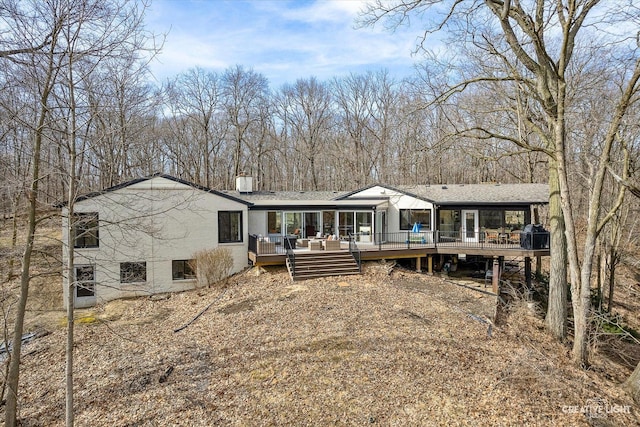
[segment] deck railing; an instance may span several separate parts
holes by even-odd
[[[361,252],[357,245],[355,237],[353,234],[349,234],[349,251],[352,256],[357,263],[360,272],[362,271],[361,260]]]
[[[295,247],[295,242],[292,247],[291,240],[284,239],[284,244],[286,252],[286,256],[289,263],[290,268],[290,272],[293,278],[295,275],[296,268],[295,261],[295,253],[293,249],[294,245]]]
[[[487,249],[493,248],[506,249],[519,249],[536,250],[549,248],[549,232],[527,232],[517,231],[493,232],[485,231],[470,233],[439,231],[423,231],[419,232],[401,231],[402,232],[363,234],[356,233],[348,235],[349,245],[349,251],[358,256],[361,251],[400,249],[439,248],[437,247]],[[295,264],[295,250],[306,250],[304,248],[297,246],[295,236],[288,236],[270,235],[267,239],[257,235],[249,235],[249,251],[259,255],[274,254],[287,254]]]
[[[424,231],[420,232],[404,231],[391,233],[375,233],[373,237],[378,250],[387,249],[407,249],[424,247],[429,248],[445,247],[476,248],[492,248],[545,249],[549,249],[549,232],[532,232],[510,231],[490,233],[485,231],[468,233],[463,233],[459,231]]]

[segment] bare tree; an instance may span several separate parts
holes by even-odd
[[[364,23],[372,24],[386,18],[393,26],[403,22],[412,13],[423,12],[435,5],[442,6],[448,11],[441,20],[424,34],[447,27],[469,46],[493,59],[489,67],[479,68],[475,76],[467,78],[444,93],[444,99],[477,84],[498,83],[516,88],[518,93],[533,104],[540,117],[526,114],[522,116],[524,126],[535,131],[543,143],[541,149],[549,155],[550,208],[552,239],[550,301],[547,322],[549,329],[561,339],[565,334],[566,302],[566,274],[564,258],[567,253],[570,268],[574,311],[575,331],[573,357],[577,364],[587,363],[587,319],[592,259],[597,235],[619,205],[619,197],[604,215],[600,201],[604,179],[610,166],[610,154],[617,141],[616,134],[630,105],[636,100],[638,59],[634,52],[627,56],[626,67],[631,71],[618,77],[618,97],[612,106],[614,112],[602,126],[606,128],[592,182],[589,205],[588,224],[581,262],[578,253],[574,212],[569,190],[567,117],[568,103],[567,83],[570,79],[570,65],[577,48],[578,36],[585,25],[602,23],[603,15],[597,13],[598,0],[545,2],[541,0],[526,2],[479,1],[467,2],[417,0],[388,3],[378,2],[368,10]],[[477,129],[480,135],[507,140],[529,149],[527,142],[493,129]],[[616,4],[618,14],[604,14],[608,16],[618,16],[627,21],[636,11],[633,6]]]
[[[143,48],[146,39],[141,31],[143,4],[121,0],[106,1],[88,0],[56,0],[17,2],[6,0],[0,6],[0,17],[3,27],[11,29],[3,34],[12,35],[1,41],[13,43],[11,48],[0,47],[5,52],[11,52],[10,61],[19,73],[28,77],[33,86],[22,89],[32,93],[35,100],[36,121],[30,131],[34,139],[29,158],[31,170],[27,209],[28,215],[27,237],[22,262],[20,297],[15,317],[13,339],[7,386],[8,391],[5,418],[6,425],[16,425],[21,346],[26,305],[29,291],[31,261],[39,208],[43,194],[40,185],[44,177],[55,192],[59,193],[55,182],[64,182],[67,193],[66,197],[72,205],[78,191],[78,181],[84,166],[78,156],[86,151],[87,137],[91,116],[86,94],[89,78],[107,59],[120,58],[134,50]],[[66,425],[73,425],[73,292],[68,292],[71,296],[68,314],[66,381],[67,394]],[[18,113],[13,119],[22,126],[30,121]],[[68,258],[67,273],[73,270],[73,249]],[[69,157],[55,155],[62,147]],[[52,176],[55,159],[59,173]],[[44,159],[49,169],[45,173],[42,169]],[[61,145],[54,149],[54,141],[61,141]],[[37,44],[38,39],[47,41]],[[32,47],[41,46],[41,50]]]
[[[310,188],[316,190],[320,189],[318,163],[324,152],[327,144],[327,134],[332,124],[333,114],[331,108],[331,95],[327,86],[319,82],[313,77],[307,80],[298,79],[294,85],[284,85],[281,89],[275,113],[287,128],[291,129],[293,140],[299,142],[292,149],[302,156],[306,164],[299,173],[308,170],[311,175]]]
[[[64,11],[50,4],[35,2],[28,4],[11,2],[5,7],[0,8],[0,18],[4,24],[20,35],[11,41],[18,46],[23,43],[33,46],[33,41],[49,37],[51,41],[44,52],[36,51],[28,51],[20,54],[20,58],[12,57],[12,61],[19,62],[26,75],[30,73],[38,85],[33,89],[38,101],[36,121],[32,130],[33,140],[30,183],[28,191],[27,213],[28,217],[25,247],[22,257],[20,280],[20,296],[16,311],[7,383],[7,394],[5,414],[5,426],[17,426],[17,411],[20,359],[25,310],[29,291],[31,260],[34,248],[34,239],[36,231],[41,159],[45,128],[48,112],[49,97],[51,93],[61,66],[55,47],[63,29]],[[34,17],[39,26],[32,26],[31,21]],[[25,49],[20,47],[8,50],[13,51]]]
[[[234,177],[243,172],[245,153],[244,151],[249,141],[249,136],[261,120],[260,107],[264,105],[264,101],[268,94],[268,84],[266,78],[252,70],[246,70],[239,65],[226,70],[222,76],[222,88],[226,117],[232,128],[231,136],[232,160],[231,175],[226,183],[228,186]],[[253,135],[260,135],[259,130]]]
[[[203,162],[201,170],[194,181],[201,183],[208,187],[212,186],[212,176],[215,168],[222,167],[216,160],[227,129],[219,119],[222,111],[221,106],[222,100],[219,77],[216,73],[199,68],[194,68],[184,73],[168,83],[165,89],[167,101],[171,106],[173,117],[169,117],[169,123],[176,125],[177,120],[183,121],[190,134],[188,140],[190,144],[195,143],[200,148],[195,152]]]

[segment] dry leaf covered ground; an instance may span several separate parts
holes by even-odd
[[[543,331],[542,321],[521,306],[512,307],[512,312],[490,331],[486,319],[493,315],[495,297],[456,285],[445,279],[397,269],[389,274],[386,265],[367,264],[363,275],[292,283],[283,267],[270,269],[258,276],[250,272],[233,277],[225,289],[206,289],[170,295],[167,299],[143,298],[113,302],[94,310],[81,312],[76,332],[75,371],[76,424],[80,426],[343,425],[427,426],[432,425],[585,425],[606,421],[603,425],[638,425],[638,411],[617,385],[630,372],[623,370],[607,379],[596,371],[584,371],[571,367],[566,347],[550,339]],[[64,356],[65,328],[49,326],[51,333],[26,345],[21,380],[20,416],[23,426],[55,426],[64,424]],[[621,411],[596,418],[577,413],[595,399]],[[211,303],[211,308],[182,331],[174,332]]]

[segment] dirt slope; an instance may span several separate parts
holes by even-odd
[[[638,411],[616,385],[630,372],[623,369],[607,378],[600,371],[610,368],[596,365],[594,371],[577,370],[570,365],[567,347],[552,341],[543,331],[543,322],[521,306],[514,307],[504,323],[490,329],[485,321],[493,313],[493,297],[455,285],[443,279],[397,269],[388,276],[385,267],[369,263],[364,275],[292,283],[282,268],[271,269],[257,277],[251,273],[236,276],[225,290],[207,289],[171,295],[168,299],[154,300],[147,298],[113,302],[90,312],[78,313],[91,323],[78,323],[76,345],[76,425],[106,426],[315,425],[573,425],[638,425]],[[21,383],[21,425],[64,425],[64,329],[49,324],[51,334],[26,345]],[[594,403],[623,412],[586,415],[579,411]],[[213,301],[212,307],[185,330],[173,332]]]

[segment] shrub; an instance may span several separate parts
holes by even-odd
[[[231,252],[225,248],[216,248],[211,250],[202,250],[195,253],[193,258],[195,265],[191,266],[196,272],[197,281],[199,286],[210,286],[216,284],[229,276],[231,270],[233,266],[233,258]]]

